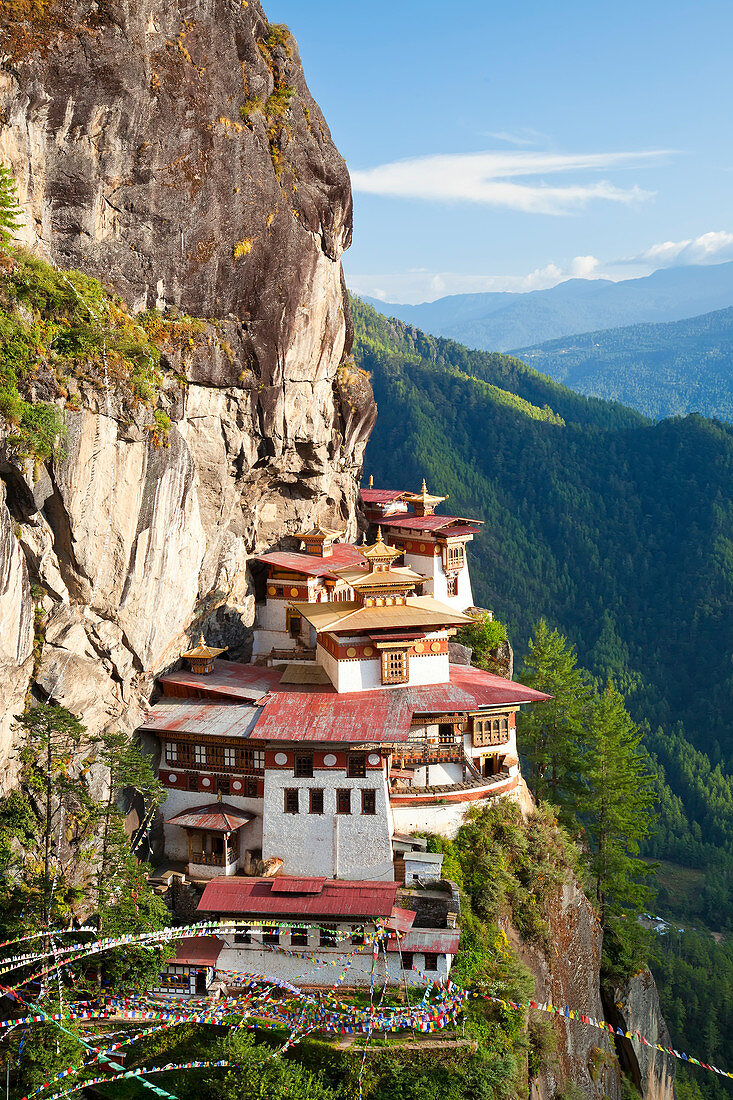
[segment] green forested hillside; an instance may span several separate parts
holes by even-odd
[[[733,683],[730,636],[733,583],[733,427],[696,416],[653,424],[627,408],[577,395],[507,356],[472,351],[384,318],[363,303],[354,300],[355,360],[371,374],[380,413],[367,450],[365,469],[378,485],[416,487],[425,476],[431,490],[450,494],[450,512],[483,518],[487,524],[470,549],[476,600],[508,623],[516,650],[522,655],[532,624],[542,615],[576,642],[581,663],[603,677],[614,676],[637,720],[648,723],[647,744],[657,759],[664,806],[654,852],[709,868],[707,919],[714,927],[733,922],[728,904],[733,833],[731,698]]]
[[[696,412],[733,422],[733,307],[689,319],[661,324],[642,324],[566,337],[512,352],[539,371],[584,394],[623,402],[653,418]]]

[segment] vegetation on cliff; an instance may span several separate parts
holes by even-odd
[[[642,844],[653,834],[656,820],[656,789],[649,756],[641,745],[641,733],[625,709],[624,700],[611,682],[601,687],[586,671],[578,667],[574,649],[560,633],[540,620],[529,643],[522,674],[523,682],[552,696],[519,716],[518,745],[526,763],[527,782],[537,800],[553,804],[572,833],[577,835],[583,857],[587,893],[596,907],[604,932],[604,970],[610,981],[622,982],[646,963],[648,936],[639,928],[638,919],[653,895],[646,881],[655,867],[639,857]]]
[[[0,162],[0,418],[8,428],[7,442],[18,457],[41,461],[63,455],[65,434],[64,409],[76,411],[93,395],[100,406],[112,394],[131,420],[138,408],[152,407],[148,428],[155,444],[165,445],[171,422],[163,408],[156,408],[166,380],[180,386],[186,381],[170,366],[176,355],[191,350],[208,329],[205,321],[171,312],[164,314],[154,309],[134,315],[120,297],[106,290],[98,280],[73,270],[62,270],[12,243],[23,213],[17,203],[13,178]]]

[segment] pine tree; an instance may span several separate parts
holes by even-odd
[[[650,892],[643,880],[653,868],[639,857],[641,842],[650,836],[654,827],[655,785],[648,756],[641,746],[641,733],[624,707],[624,699],[610,682],[604,690],[593,697],[589,706],[586,733],[586,749],[582,762],[583,790],[578,804],[589,851],[589,864],[592,881],[592,891],[604,928],[612,914],[635,913],[645,904]]]
[[[51,868],[53,841],[56,830],[56,820],[63,807],[68,823],[87,821],[92,808],[92,802],[85,783],[75,773],[73,764],[86,729],[77,718],[64,707],[50,704],[40,704],[29,708],[16,718],[16,728],[22,732],[24,742],[19,753],[22,783],[32,797],[41,803],[40,823],[43,858],[43,897],[46,920],[50,919],[52,880]]]
[[[166,791],[154,773],[151,758],[141,750],[138,744],[122,733],[113,732],[103,735],[100,759],[109,769],[109,783],[107,799],[98,805],[98,813],[101,826],[101,854],[97,876],[97,902],[100,934],[104,931],[105,922],[110,911],[119,901],[121,894],[127,890],[136,860],[130,851],[130,843],[124,831],[123,815],[117,804],[117,797],[124,788],[132,788],[142,794],[149,812],[165,801]]]
[[[548,701],[534,704],[530,712],[520,715],[519,746],[528,763],[523,773],[531,790],[537,800],[549,799],[559,808],[566,820],[572,820],[579,787],[579,775],[584,716],[591,693],[588,675],[578,667],[575,650],[557,630],[551,630],[544,619],[539,619],[529,643],[522,680],[528,686],[553,696]]]
[[[0,254],[6,251],[16,237],[15,231],[23,224],[23,212],[18,201],[14,177],[8,168],[0,162]]]

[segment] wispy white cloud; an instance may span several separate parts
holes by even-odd
[[[531,128],[523,127],[520,132],[511,133],[506,131],[492,132],[494,131],[485,132],[483,136],[503,142],[511,145],[524,147],[529,146],[545,144],[549,141],[549,136]]]
[[[510,291],[518,293],[549,288],[571,278],[614,278],[598,271],[599,262],[594,256],[577,256],[565,267],[550,263],[525,275],[481,275],[452,272],[431,272],[422,268],[400,273],[366,275],[354,274],[347,277],[348,285],[355,293],[388,302],[415,303],[431,301],[449,294]]]
[[[480,203],[532,213],[557,214],[569,213],[597,199],[625,204],[649,198],[654,194],[637,186],[622,188],[605,179],[554,185],[545,182],[545,177],[574,172],[583,173],[629,168],[653,162],[669,154],[665,150],[629,153],[574,154],[516,151],[503,151],[469,154],[424,156],[389,163],[366,169],[351,171],[352,185],[355,191],[385,196],[440,201]]]
[[[733,233],[721,230],[708,232],[697,237],[674,241],[668,241],[656,244],[634,256],[614,262],[631,265],[642,265],[655,269],[664,267],[700,264],[713,264],[733,259]]]

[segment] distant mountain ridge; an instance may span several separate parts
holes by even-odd
[[[729,308],[674,322],[640,324],[566,337],[511,352],[536,370],[585,395],[621,402],[654,419],[694,412],[733,422],[733,306]]]
[[[496,351],[532,346],[569,335],[641,323],[676,321],[733,306],[733,260],[724,264],[691,266],[662,269],[642,278],[621,281],[572,279],[546,290],[518,293],[505,292],[453,295],[417,305],[387,303],[374,299],[365,298],[379,313],[404,321],[432,334],[447,337],[474,348]]]

